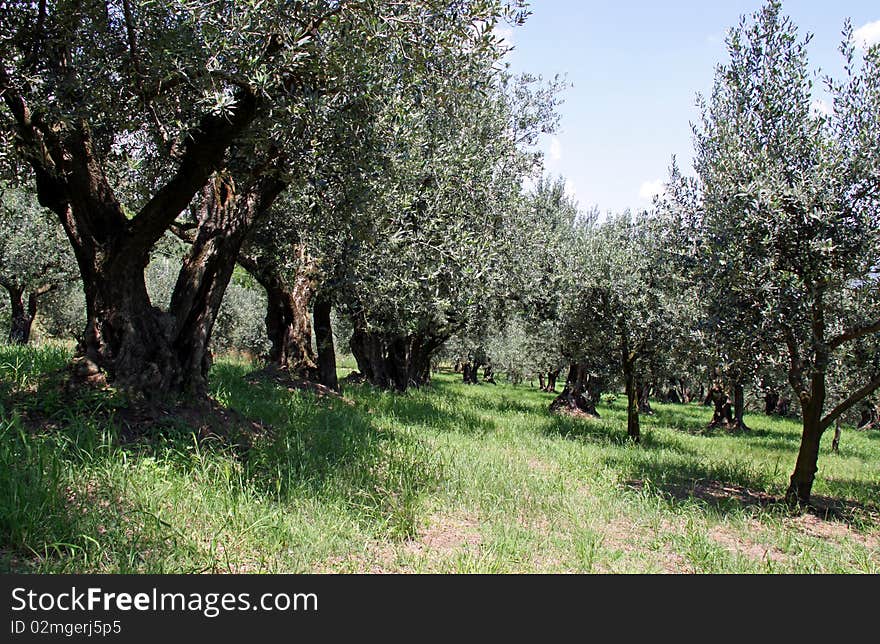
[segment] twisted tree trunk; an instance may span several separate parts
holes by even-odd
[[[336,367],[336,360],[331,319],[332,301],[328,295],[319,292],[315,299],[313,309],[313,316],[317,350],[318,378],[320,383],[334,390],[339,391]]]
[[[151,305],[143,274],[152,248],[220,166],[230,145],[252,121],[256,113],[256,97],[244,89],[237,93],[236,108],[226,115],[205,115],[186,139],[170,177],[132,217],[123,210],[106,175],[99,147],[94,143],[88,122],[74,119],[55,123],[32,119],[27,102],[8,81],[5,72],[0,67],[0,83],[4,100],[14,119],[20,143],[34,171],[39,202],[57,214],[74,251],[82,279],[86,305],[86,327],[76,353],[86,371],[103,370],[116,387],[144,397],[184,394],[203,390],[205,356],[199,347],[210,338],[211,315],[201,311],[217,298],[215,287],[205,288],[202,276],[222,282],[223,270],[208,267],[207,259],[195,260],[183,269],[185,284],[175,290],[192,292],[193,297],[180,297],[168,314]]]
[[[714,409],[713,416],[707,428],[719,428],[717,427],[729,428],[733,422],[733,417],[732,404],[720,381],[712,386],[709,393]]]
[[[591,391],[589,387],[589,375],[584,365],[580,363],[571,363],[563,391],[552,401],[549,408],[551,412],[567,411],[576,413],[578,412],[598,417],[599,415],[596,409],[596,398],[591,394],[595,393],[595,389]]]
[[[381,389],[394,389],[401,392],[411,387],[420,387],[430,382],[431,360],[432,356],[446,340],[447,336],[428,333],[418,333],[404,336],[367,331],[362,322],[355,321],[353,334],[349,343],[360,372],[368,382]],[[462,367],[465,379],[476,375],[476,369],[466,362]]]
[[[290,280],[283,274],[283,270],[273,257],[256,256],[253,252],[241,252],[238,257],[238,262],[265,289],[267,301],[265,321],[270,347],[267,359],[270,364],[294,377],[317,382],[320,378],[316,355],[312,345],[312,314],[310,310],[316,289],[315,266],[313,258],[309,256],[305,244],[299,244],[294,249],[297,267]],[[329,316],[325,322],[329,327]],[[330,348],[332,349],[332,329]],[[333,358],[335,373],[335,354]]]

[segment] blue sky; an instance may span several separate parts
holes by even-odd
[[[562,73],[573,86],[564,93],[559,133],[542,141],[547,173],[565,175],[570,189],[583,209],[597,204],[601,211],[645,208],[651,204],[651,195],[665,178],[671,157],[675,153],[683,170],[691,171],[692,135],[690,123],[699,120],[694,98],[698,92],[709,94],[716,64],[726,59],[724,36],[727,29],[738,23],[740,15],[756,11],[763,5],[760,0],[585,1],[571,0],[534,0],[531,4],[532,14],[524,26],[498,30],[515,47],[509,56],[512,72],[531,72],[548,78]],[[836,74],[841,69],[838,47],[845,18],[850,18],[859,35],[871,42],[880,42],[880,3],[876,0],[787,0],[782,9],[802,31],[815,34],[809,48],[812,67]]]

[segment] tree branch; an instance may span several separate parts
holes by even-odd
[[[241,88],[237,93],[237,105],[229,118],[210,114],[203,117],[198,128],[192,133],[185,146],[177,172],[142,208],[129,224],[135,249],[149,248],[169,227],[208,180],[212,173],[219,167],[228,148],[255,118],[257,110],[256,95]]]
[[[852,394],[839,404],[820,421],[820,430],[823,431],[829,427],[836,419],[874,391],[880,387],[880,374],[870,382]]]
[[[44,284],[38,287],[32,291],[32,296],[39,297],[50,292],[54,290],[58,287],[58,283],[51,283],[49,284]]]
[[[870,324],[854,327],[847,329],[840,334],[831,339],[828,345],[832,351],[847,342],[852,341],[873,333],[880,332],[880,318]]]

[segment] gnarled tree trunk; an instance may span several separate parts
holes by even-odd
[[[286,184],[274,178],[257,179],[241,194],[236,194],[236,186],[227,175],[217,173],[203,190],[197,213],[198,225],[194,236],[180,235],[191,244],[181,267],[169,307],[169,313],[173,322],[172,335],[172,346],[179,363],[179,383],[175,389],[200,397],[207,393],[207,378],[212,359],[209,347],[214,324],[245,238],[255,220],[267,211],[276,198],[285,189]]]
[[[207,114],[189,134],[176,161],[172,175],[132,217],[124,212],[105,174],[100,148],[94,144],[89,123],[74,119],[65,122],[47,123],[32,119],[26,102],[0,70],[0,83],[4,88],[3,97],[15,120],[20,143],[34,171],[39,202],[57,214],[74,251],[81,274],[86,304],[86,327],[77,352],[91,372],[95,366],[103,370],[116,387],[144,396],[188,393],[191,387],[192,363],[204,364],[203,357],[190,355],[194,343],[207,329],[196,322],[195,310],[163,312],[150,303],[143,274],[152,248],[220,166],[230,145],[252,121],[256,112],[256,96],[243,89],[237,93],[236,108],[224,116]],[[201,272],[191,266],[190,285],[196,291]],[[211,297],[196,297],[193,302],[207,302]]]
[[[579,363],[571,363],[563,391],[552,401],[549,408],[551,412],[565,411],[570,412],[579,412],[599,417],[596,408],[596,399],[591,395],[595,390],[591,391],[588,385],[589,375],[583,364]]]
[[[350,345],[360,372],[368,382],[381,389],[394,389],[401,392],[412,386],[419,387],[430,382],[431,360],[434,353],[447,340],[446,336],[423,333],[417,333],[405,336],[367,331],[363,322],[356,319]],[[476,369],[466,362],[462,367],[465,378],[476,377]]]
[[[713,416],[707,428],[716,428],[720,427],[727,428],[731,427],[733,420],[732,404],[729,397],[720,383],[716,383],[710,389],[709,393],[714,409]]]
[[[320,378],[316,355],[312,345],[312,315],[310,311],[316,288],[314,260],[308,255],[305,244],[299,244],[295,249],[297,268],[290,280],[286,278],[277,262],[272,258],[259,257],[248,253],[239,253],[238,263],[250,273],[266,291],[267,305],[265,321],[268,338],[271,346],[267,358],[269,363],[295,377],[317,382]]]
[[[320,383],[334,390],[339,390],[336,368],[336,359],[331,318],[332,302],[330,296],[319,292],[314,301],[313,310],[314,327],[316,339],[318,370],[318,377]]]

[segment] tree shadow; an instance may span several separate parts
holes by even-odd
[[[857,481],[824,481],[835,496],[812,495],[809,506],[793,509],[786,503],[783,495],[775,492],[769,477],[750,468],[747,464],[726,462],[713,464],[691,462],[684,464],[642,459],[623,459],[613,456],[606,457],[605,462],[623,472],[625,479],[623,485],[626,489],[660,498],[672,508],[695,502],[713,512],[724,515],[739,513],[750,508],[759,508],[784,515],[791,515],[805,512],[823,520],[839,522],[858,529],[876,525],[880,517],[880,508],[876,505],[865,503],[845,497],[847,487],[863,484]],[[880,484],[870,484],[873,490],[880,496]]]
[[[396,540],[414,535],[421,498],[441,481],[442,463],[430,447],[413,432],[395,432],[381,426],[367,408],[288,389],[276,383],[247,384],[243,377],[250,366],[223,365],[212,374],[215,397],[231,409],[258,422],[266,430],[252,436],[245,450],[221,436],[200,437],[187,418],[170,418],[132,440],[126,441],[115,417],[80,409],[54,419],[51,426],[25,428],[15,409],[6,409],[0,418],[0,568],[8,572],[59,572],[88,570],[95,566],[116,572],[164,572],[170,552],[183,552],[195,571],[210,570],[215,563],[194,534],[184,534],[161,520],[153,507],[160,499],[134,501],[123,470],[144,467],[169,480],[216,480],[223,495],[222,481],[235,473],[228,494],[251,494],[281,511],[289,504],[304,501],[346,508],[346,513],[372,531]],[[427,413],[410,402],[400,408],[413,416]]]
[[[693,456],[697,452],[679,443],[665,441],[649,428],[643,426],[639,444],[633,443],[626,432],[626,423],[614,418],[610,410],[600,410],[602,417],[594,418],[582,416],[577,417],[559,414],[548,414],[548,419],[542,427],[544,435],[608,447],[629,447],[633,453],[645,453],[663,450],[686,456]]]

